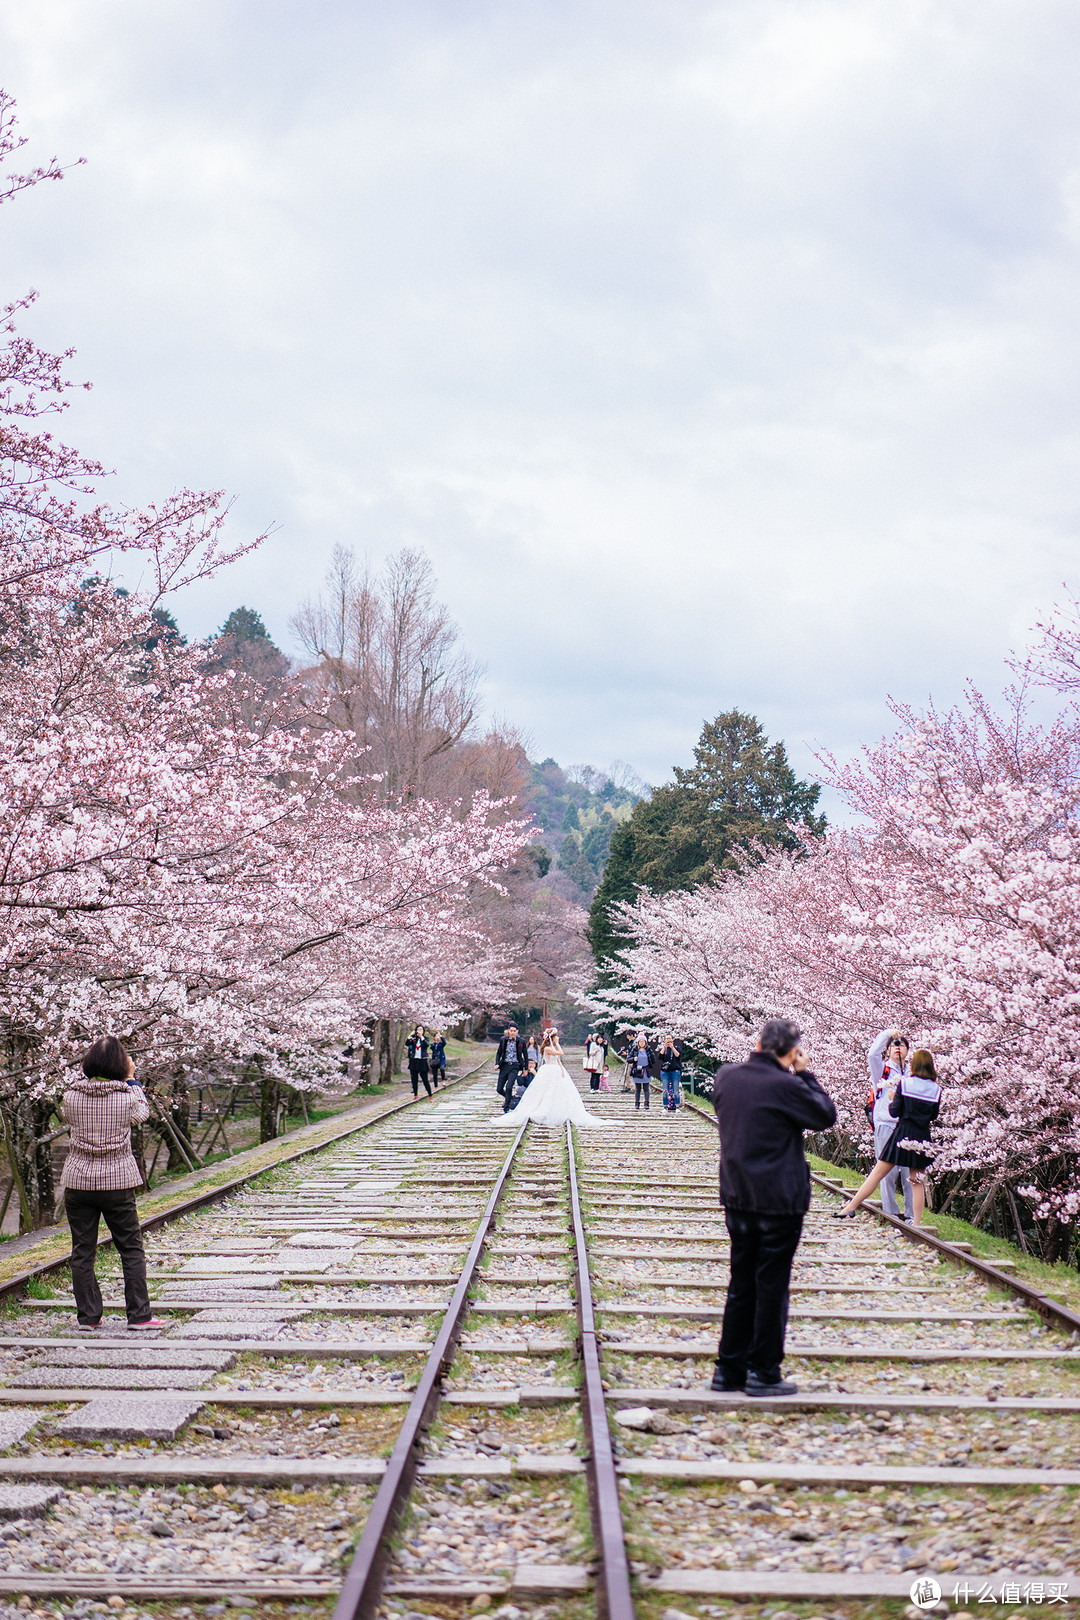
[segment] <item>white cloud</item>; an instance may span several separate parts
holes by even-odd
[[[1064,1],[728,0],[726,4],[372,5],[40,0],[31,8],[0,0],[4,71],[39,153],[87,154],[89,166],[10,210],[2,271],[6,288],[41,287],[35,334],[81,352],[74,368],[97,384],[71,415],[78,441],[121,470],[117,490],[135,500],[188,482],[232,489],[241,530],[280,525],[262,553],[179,605],[187,627],[206,633],[241,599],[260,609],[279,637],[340,539],[379,554],[406,541],[427,546],[472,647],[488,662],[491,704],[529,727],[539,751],[567,759],[624,757],[654,780],[687,754],[702,719],[735,702],[760,714],[806,769],[814,738],[842,752],[889,724],[883,697],[950,699],[969,673],[993,687],[1004,655],[1072,569],[1077,523],[1077,237],[1080,119],[1073,84],[1080,18]]]

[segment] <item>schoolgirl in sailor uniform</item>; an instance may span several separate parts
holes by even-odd
[[[854,1218],[859,1208],[894,1166],[908,1167],[913,1197],[912,1225],[920,1225],[925,1205],[926,1173],[935,1158],[931,1144],[931,1126],[939,1115],[942,1095],[931,1052],[921,1048],[912,1055],[909,1074],[903,1076],[889,1106],[890,1114],[897,1122],[874,1168],[851,1200],[832,1215],[834,1219]]]
[[[881,1159],[892,1165],[909,1168],[913,1184],[918,1179],[925,1181],[925,1172],[933,1162],[934,1154],[923,1152],[918,1144],[930,1144],[931,1126],[940,1113],[941,1089],[934,1076],[932,1059],[927,1052],[916,1052],[912,1062],[912,1073],[901,1078],[889,1107],[890,1115],[897,1119],[897,1123],[881,1153]],[[915,1071],[915,1058],[929,1058],[930,1075]]]

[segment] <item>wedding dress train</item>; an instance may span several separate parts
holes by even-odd
[[[546,1126],[561,1126],[568,1122],[582,1127],[601,1127],[605,1122],[589,1113],[570,1075],[558,1057],[547,1055],[515,1108],[491,1121],[492,1126],[519,1128],[527,1120]]]

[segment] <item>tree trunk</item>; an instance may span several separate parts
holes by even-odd
[[[394,1024],[393,1074],[402,1074],[402,1060],[406,1037],[406,1023],[402,1021]]]
[[[144,1183],[148,1184],[149,1179],[147,1171],[145,1148],[144,1129],[142,1125],[133,1125],[131,1131],[132,1151]]]
[[[479,1041],[485,1039],[491,1016],[490,1010],[482,1009],[474,1015],[472,1027],[472,1038]]]
[[[264,1143],[276,1139],[278,1135],[279,1106],[281,1098],[281,1088],[279,1082],[265,1076],[260,1083],[260,1142]]]
[[[350,1069],[350,1080],[354,1080],[357,1086],[368,1084],[375,1078],[374,1068],[379,1025],[375,1024],[372,1028],[365,1027],[360,1037],[354,1044],[354,1067]]]
[[[392,1078],[392,1058],[391,1029],[390,1022],[384,1019],[378,1022],[378,1080],[380,1084],[389,1083]]]
[[[191,1152],[190,1129],[190,1095],[186,1081],[180,1076],[174,1076],[170,1097],[165,1101],[159,1101],[185,1150]],[[165,1132],[168,1149],[167,1171],[188,1171],[190,1166],[171,1136]],[[195,1157],[192,1151],[192,1164]]]
[[[52,1142],[43,1140],[50,1132],[54,1110],[52,1102],[41,1101],[32,1105],[32,1118],[35,1140],[35,1174],[37,1205],[36,1226],[53,1224],[57,1194],[55,1182]]]
[[[24,1099],[12,1105],[9,1115],[14,1156],[25,1195],[25,1208],[20,1198],[20,1232],[30,1231],[53,1224],[57,1194],[53,1159],[52,1141],[43,1140],[49,1135],[54,1111],[53,1103],[46,1100],[29,1101]]]
[[[24,1233],[35,1229],[43,1224],[37,1177],[38,1145],[35,1124],[36,1105],[20,1100],[12,1104],[9,1115],[12,1144],[19,1177],[25,1190],[26,1206],[20,1201],[20,1232]],[[51,1222],[53,1210],[50,1206],[47,1219]]]
[[[1071,1247],[1073,1232],[1072,1227],[1062,1223],[1056,1217],[1052,1216],[1035,1224],[1040,1240],[1040,1256],[1045,1262],[1052,1264],[1066,1258]]]
[[[1018,1243],[1024,1253],[1029,1253],[1030,1251],[1023,1228],[1020,1215],[1011,1189],[1007,1185],[1005,1189],[1015,1228]]]

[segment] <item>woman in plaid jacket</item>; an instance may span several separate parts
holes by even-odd
[[[149,1105],[140,1084],[134,1080],[134,1063],[119,1040],[109,1035],[93,1043],[82,1061],[83,1072],[64,1093],[63,1118],[71,1128],[71,1147],[62,1173],[65,1207],[72,1236],[72,1275],[79,1329],[90,1332],[101,1327],[103,1303],[94,1268],[100,1217],[104,1217],[122,1262],[129,1329],[159,1328],[167,1324],[152,1318],[146,1279],[146,1265],[134,1190],[144,1182],[132,1151],[131,1127],[149,1118]]]

